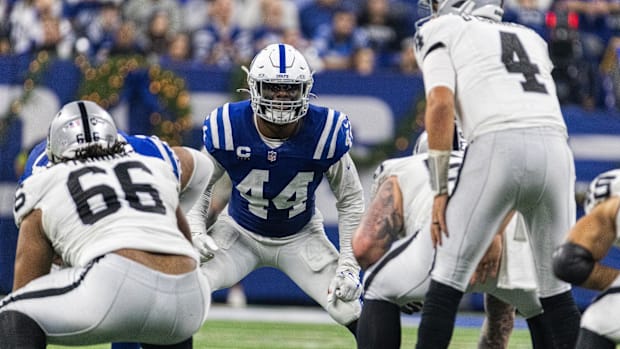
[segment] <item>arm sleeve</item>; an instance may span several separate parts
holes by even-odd
[[[218,161],[207,153],[204,153],[211,159],[213,166],[213,172],[209,180],[199,198],[195,202],[187,214],[187,219],[190,227],[193,234],[206,233],[206,226],[211,198],[211,194],[214,186],[218,179],[224,174],[225,170]]]
[[[210,158],[204,153],[192,148],[184,147],[191,155],[193,160],[193,170],[187,183],[182,189],[180,196],[180,205],[183,212],[188,213],[196,202],[201,198],[214,171],[214,165]]]
[[[440,86],[444,86],[450,89],[454,94],[456,82],[456,74],[450,57],[448,51],[444,46],[429,53],[425,60],[423,68],[423,75],[425,91],[426,96],[435,87]]]
[[[359,224],[364,211],[364,195],[362,186],[355,165],[347,152],[341,159],[330,167],[326,173],[326,177],[335,196],[337,201],[336,206],[338,213],[338,225],[340,250],[339,267],[345,267],[349,269],[359,271],[359,266],[353,255],[351,243],[352,234]]]

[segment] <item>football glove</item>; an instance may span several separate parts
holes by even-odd
[[[341,300],[346,302],[351,301],[360,297],[362,292],[362,289],[359,278],[359,273],[355,273],[351,271],[347,270],[343,270],[336,273],[335,277],[333,278],[331,282],[328,290],[328,294],[333,294]]]
[[[210,260],[215,256],[214,254],[219,248],[212,237],[206,232],[202,233],[198,233],[192,234],[192,242],[194,246],[200,255],[200,260],[201,264],[206,262]]]
[[[348,325],[359,318],[361,313],[361,302],[358,298],[351,301],[344,301],[340,299],[333,293],[328,293],[327,298],[327,305],[326,309],[329,315],[338,323],[344,326]]]

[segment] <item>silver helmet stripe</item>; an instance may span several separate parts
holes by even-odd
[[[87,111],[84,103],[80,101],[78,104],[79,109],[85,135],[85,142],[88,143],[92,142],[92,135],[91,133],[89,120]]]

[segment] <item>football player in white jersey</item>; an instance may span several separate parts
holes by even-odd
[[[616,344],[620,343],[620,269],[601,264],[601,260],[605,257],[613,246],[620,246],[620,216],[619,212],[620,204],[620,169],[616,169],[599,174],[590,184],[584,205],[585,213],[570,230],[565,243],[553,253],[554,271],[557,277],[573,284],[590,289],[602,291],[584,313],[581,320],[581,326],[576,348],[582,349],[591,348],[603,349],[616,348]]]
[[[354,164],[348,152],[352,144],[351,130],[347,115],[339,111],[308,103],[313,82],[312,72],[303,55],[289,44],[271,44],[258,53],[247,70],[250,100],[221,105],[207,116],[203,127],[204,145],[215,163],[214,173],[205,195],[187,215],[195,239],[200,240],[206,233],[210,191],[214,182],[225,172],[229,175],[232,185],[228,206],[219,215],[209,232],[219,247],[213,259],[203,264],[202,268],[214,290],[231,287],[252,271],[260,267],[274,267],[284,272],[307,294],[327,311],[333,319],[354,333],[361,309],[360,300],[359,267],[351,251],[351,235],[358,224],[364,209],[363,189]],[[339,252],[326,236],[320,211],[315,205],[315,191],[325,176],[335,196],[339,219]]]
[[[433,193],[430,187],[426,165],[427,155],[424,150],[425,133],[423,133],[416,144],[414,155],[385,161],[375,170],[371,204],[354,234],[352,244],[354,253],[364,272],[364,303],[361,316],[358,322],[358,348],[400,348],[401,331],[399,308],[416,302],[421,305],[430,282],[430,272],[435,259],[435,251],[428,231],[430,223]],[[536,326],[535,318],[542,312],[535,290],[533,267],[529,268],[529,277],[534,286],[526,290],[499,288],[497,274],[501,263],[502,249],[510,245],[527,243],[514,241],[516,223],[511,225],[511,230],[497,235],[477,271],[476,277],[480,282],[472,282],[467,292],[485,292],[487,316],[478,348],[506,348],[514,321],[514,307],[507,303],[515,304],[522,315],[528,319],[528,325]],[[461,147],[465,142],[456,142],[450,158],[450,191],[455,186],[464,153]],[[533,339],[534,348],[545,348]],[[528,269],[525,258],[520,268]],[[530,266],[534,266],[530,254]],[[524,246],[527,252],[530,246]]]
[[[438,247],[437,258],[422,314],[417,343],[418,348],[447,348],[452,334],[458,305],[475,269],[499,228],[513,210],[521,213],[527,228],[535,261],[539,296],[544,310],[543,319],[557,348],[573,347],[577,337],[580,315],[571,292],[571,285],[556,278],[552,272],[552,250],[561,244],[565,234],[575,221],[574,184],[575,180],[574,161],[567,140],[567,131],[561,112],[551,72],[552,66],[545,41],[532,30],[517,24],[501,22],[502,0],[420,0],[432,8],[433,15],[417,29],[415,41],[415,53],[423,73],[427,103],[425,121],[429,142],[429,165],[431,185],[435,195],[433,206],[431,233],[433,243]],[[457,188],[448,199],[448,170],[455,112],[469,145]]]
[[[213,165],[210,159],[203,153],[193,148],[182,146],[175,146],[171,147],[165,142],[155,136],[135,135],[128,135],[121,131],[117,131],[119,140],[128,143],[132,150],[139,154],[154,157],[162,160],[169,164],[180,184],[179,204],[183,212],[187,213],[204,190],[213,170]],[[24,170],[18,181],[18,185],[32,175],[42,171],[53,164],[49,161],[46,150],[47,146],[47,140],[43,140],[32,148],[28,155]],[[140,347],[138,343],[112,343],[111,349],[136,349]],[[217,248],[212,241],[200,241],[201,244],[207,243],[213,248]],[[186,348],[192,348],[192,338],[185,343]],[[61,262],[58,258],[55,262]],[[183,346],[177,345],[178,349]]]
[[[144,348],[178,348],[177,343],[184,345],[205,321],[210,303],[211,290],[206,279],[199,269],[199,257],[192,246],[190,230],[179,206],[179,183],[169,164],[157,158],[137,154],[125,142],[119,142],[116,127],[110,115],[95,103],[87,101],[76,101],[65,105],[51,121],[47,143],[47,154],[53,165],[25,179],[16,192],[14,215],[20,228],[15,265],[14,291],[0,302],[0,334],[5,348],[44,348],[46,344],[79,345],[126,341],[141,342]],[[67,267],[50,274],[50,268],[54,254],[59,255]]]

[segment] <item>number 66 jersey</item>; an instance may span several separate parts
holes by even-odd
[[[17,226],[32,210],[41,209],[43,213],[42,220],[43,228],[54,249],[68,266],[82,267],[94,258],[122,248],[137,249],[160,253],[182,255],[198,258],[191,245],[178,228],[175,212],[179,202],[178,196],[179,184],[169,164],[157,158],[128,153],[95,160],[69,161],[56,164],[24,180],[16,192],[14,215]]]
[[[452,90],[456,99],[456,109],[465,138],[470,142],[482,134],[511,128],[545,126],[551,126],[565,132],[565,127],[556,93],[555,86],[551,73],[553,66],[548,54],[547,44],[539,35],[527,27],[512,23],[491,21],[484,18],[467,15],[446,14],[431,19],[420,27],[415,36],[415,54],[423,73],[426,95],[435,87],[444,86]]]

